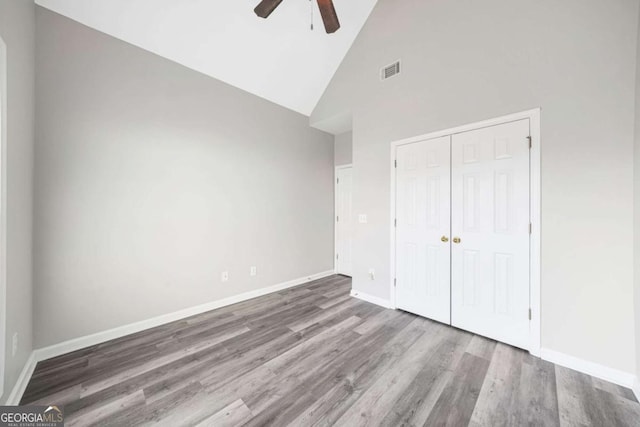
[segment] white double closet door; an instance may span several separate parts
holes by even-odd
[[[529,118],[500,125],[399,146],[396,153],[396,306],[401,309],[522,348],[529,349],[529,309],[530,305],[529,262],[530,214],[529,201],[530,135]]]

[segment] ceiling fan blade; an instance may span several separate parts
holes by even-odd
[[[262,18],[267,18],[278,6],[283,0],[263,0],[255,7],[254,11],[256,15]]]
[[[325,28],[327,33],[333,33],[340,28],[340,24],[332,0],[317,0],[318,5],[321,13]]]

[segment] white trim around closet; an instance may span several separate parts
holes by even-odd
[[[8,358],[6,345],[8,332],[7,331],[7,267],[6,257],[7,251],[7,164],[6,160],[7,154],[7,109],[8,105],[7,100],[7,48],[4,41],[0,36],[0,398],[5,393],[4,386],[6,367]]]
[[[430,133],[414,137],[391,142],[390,147],[390,167],[391,185],[390,208],[390,267],[391,271],[389,284],[391,297],[390,304],[392,308],[396,308],[395,288],[396,266],[395,253],[396,247],[395,228],[394,221],[396,217],[396,173],[395,164],[397,147],[403,145],[479,129],[503,124],[525,119],[530,119],[530,135],[532,139],[532,145],[530,155],[530,218],[532,226],[532,231],[530,239],[530,304],[531,312],[529,353],[540,358],[541,353],[540,266],[541,207],[540,172],[540,122],[541,108],[530,110],[469,124]]]

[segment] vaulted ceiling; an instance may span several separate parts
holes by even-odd
[[[378,0],[333,0],[342,26],[335,34],[326,34],[315,0],[285,0],[267,20],[259,18],[252,12],[259,0],[36,0],[37,4],[93,28],[283,106],[309,116]],[[311,31],[310,26],[312,10],[315,30]]]

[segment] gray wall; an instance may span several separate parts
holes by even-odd
[[[324,271],[333,269],[333,136],[309,128],[308,118],[93,30],[39,7],[37,11],[37,103],[35,213],[35,343],[40,347]],[[230,282],[221,283],[220,273],[229,270]],[[258,277],[249,277],[250,266],[257,266]]]
[[[5,348],[6,364],[4,390],[0,402],[4,402],[15,383],[32,349],[32,197],[34,106],[34,4],[30,1],[0,0],[0,34],[7,47],[7,144],[6,148],[7,208],[7,261],[6,278],[7,288],[6,335]],[[19,343],[16,355],[12,357],[12,336],[18,332]]]
[[[345,132],[334,137],[334,158],[335,166],[350,164],[352,163],[352,132]]]
[[[354,289],[381,298],[389,298],[390,268],[390,142],[396,140],[541,106],[542,110],[542,347],[628,372],[635,372],[633,285],[633,178],[634,101],[638,8],[638,0],[566,0],[515,1],[511,0],[461,1],[380,0],[312,115],[311,124],[320,123],[338,114],[353,113],[354,214],[368,214],[368,224],[358,224],[354,231]],[[379,69],[399,58],[404,62],[401,76],[380,82]],[[368,280],[367,270],[376,268],[376,281]]]

